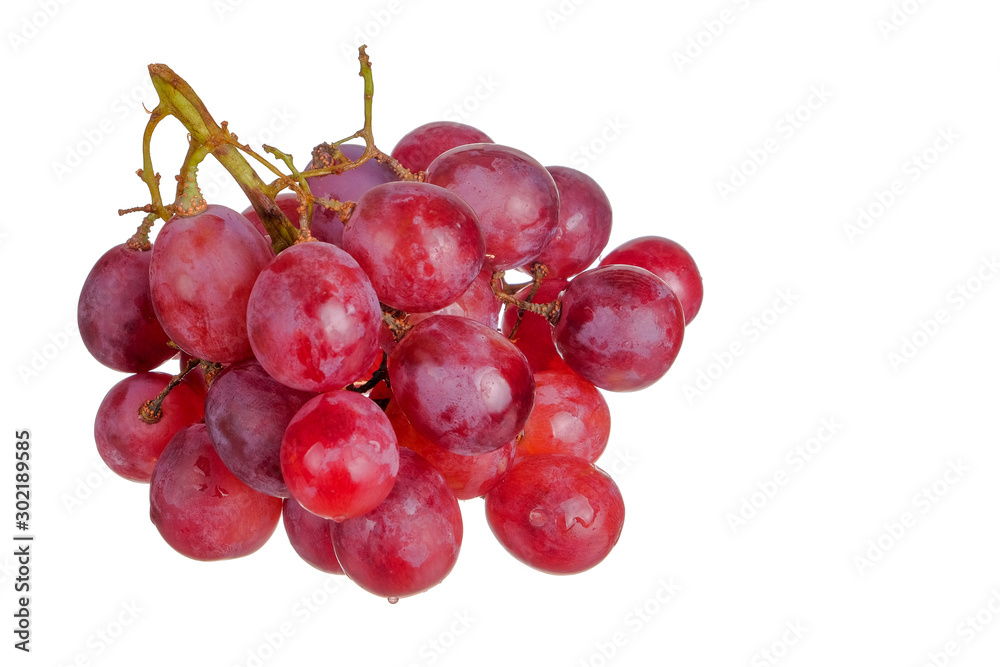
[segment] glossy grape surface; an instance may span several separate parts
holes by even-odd
[[[389,598],[401,598],[422,592],[441,582],[453,568],[459,554],[463,533],[462,517],[457,501],[441,474],[429,463],[410,450],[401,449],[398,481],[386,499],[370,513],[333,525],[331,532],[336,556],[345,573],[350,579],[369,592]]]
[[[150,486],[151,520],[169,545],[182,554],[196,560],[209,561],[235,558],[248,555],[259,549],[275,531],[281,512],[282,500],[256,491],[243,483],[226,468],[214,450],[204,424],[193,424],[178,432],[167,446],[154,469]]]
[[[247,312],[247,322],[253,353],[267,373],[282,383],[301,390],[319,392],[342,388],[358,379],[369,367],[378,349],[378,338],[381,327],[381,311],[377,297],[367,277],[353,258],[340,248],[320,241],[295,245],[283,251],[262,271],[250,297]]]
[[[474,279],[468,288],[456,299],[451,303],[437,310],[427,313],[411,313],[408,320],[412,325],[437,314],[456,315],[480,322],[493,329],[498,329],[502,302],[496,297],[490,284],[492,270],[485,269]]]
[[[293,498],[286,498],[283,502],[282,516],[283,524],[290,543],[297,554],[310,565],[322,571],[332,574],[344,574],[336,558],[331,537],[331,528],[333,521],[316,515],[306,510]]]
[[[391,155],[409,170],[415,172],[426,171],[431,162],[446,151],[459,146],[476,143],[494,143],[485,133],[469,125],[451,121],[438,121],[425,124],[411,131],[402,137],[393,149]]]
[[[534,381],[526,360],[517,348],[498,332],[466,318],[448,315],[437,315],[418,324],[405,335],[389,357],[389,374],[394,395],[402,411],[418,433],[443,448],[457,454],[479,454],[499,448],[510,442],[521,430],[531,410],[534,394]]]
[[[167,345],[169,339],[156,317],[152,302],[149,277],[149,267],[153,252],[133,250],[122,244],[107,251],[95,264],[84,283],[78,304],[77,318],[80,335],[88,351],[101,363],[115,370],[130,373],[153,370],[174,355],[176,351]]]
[[[610,252],[601,262],[601,266],[616,264],[634,265],[646,269],[664,280],[682,303],[686,325],[692,321],[700,310],[703,298],[703,282],[699,271],[691,255],[681,246],[672,240],[655,236],[647,236],[630,240]]]
[[[678,354],[683,339],[684,325],[683,313],[678,299],[662,280],[644,269],[622,265],[611,265],[584,272],[573,279],[563,294],[560,318],[552,333],[557,350],[571,369],[598,387],[613,391],[633,391],[649,386],[665,374]]]
[[[534,408],[524,427],[524,435],[517,447],[517,456],[550,453],[570,454],[593,463],[600,457],[607,445],[611,427],[610,410],[605,400],[597,388],[572,371],[543,371],[534,375],[536,387]]]
[[[624,504],[619,488],[609,476],[591,463],[576,457],[557,454],[541,454],[518,458],[506,476],[486,497],[486,516],[492,532],[509,553],[529,566],[553,574],[575,574],[591,568],[607,556],[618,541],[624,523]]]

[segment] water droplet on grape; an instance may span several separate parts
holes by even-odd
[[[532,525],[536,527],[540,527],[546,523],[547,517],[545,513],[540,509],[536,508],[529,513],[529,521]]]
[[[399,600],[399,598],[395,596],[391,596],[387,598],[387,601],[391,604],[396,604]]]
[[[201,455],[196,461],[194,468],[201,474],[206,476],[210,475],[210,463],[207,457]]]

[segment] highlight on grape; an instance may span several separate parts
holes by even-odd
[[[601,390],[627,392],[651,386],[669,370],[703,301],[702,279],[691,255],[675,241],[653,236],[631,240],[598,260],[611,238],[612,204],[595,179],[569,166],[544,166],[519,148],[496,143],[479,129],[451,121],[431,122],[412,129],[388,154],[375,146],[371,118],[374,85],[370,60],[363,45],[358,50],[364,89],[364,126],[341,140],[318,143],[305,163],[273,146],[252,147],[215,119],[189,84],[164,64],[148,66],[159,101],[148,117],[139,176],[149,189],[150,202],[118,211],[145,214],[135,233],[99,258],[81,289],[77,318],[81,340],[99,362],[126,375],[101,402],[93,429],[98,452],[114,473],[150,488],[150,518],[168,545],[191,559],[210,561],[248,556],[270,540],[280,521],[295,552],[308,564],[394,602],[440,584],[456,564],[464,534],[459,502],[484,497],[487,524],[508,553],[532,568],[555,574],[581,573],[604,560],[618,541],[626,514],[621,490],[599,465],[610,436],[611,414]],[[172,202],[165,199],[149,146],[156,129],[168,116],[184,125],[189,141]],[[198,166],[210,154],[234,177],[249,201],[243,212],[207,200],[198,182]],[[531,277],[518,282],[507,277],[511,269]]]

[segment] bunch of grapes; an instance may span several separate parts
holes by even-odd
[[[265,146],[291,173],[285,173],[215,122],[190,86],[162,64],[149,67],[160,100],[145,132],[142,178],[150,187],[151,203],[134,209],[147,214],[135,235],[100,258],[83,286],[78,312],[81,337],[97,361],[130,375],[111,389],[98,409],[94,435],[101,457],[121,477],[150,485],[150,519],[170,546],[194,560],[219,560],[250,555],[269,539],[281,518],[295,552],[321,571],[344,574],[363,588],[392,602],[439,584],[456,563],[463,532],[458,501],[485,496],[486,519],[498,540],[514,557],[541,571],[563,574],[585,571],[605,558],[619,538],[625,516],[622,496],[614,481],[595,464],[608,442],[611,416],[600,390],[631,391],[649,386],[668,371],[703,300],[701,278],[691,257],[680,245],[660,237],[635,238],[597,261],[610,237],[612,218],[608,197],[593,179],[569,167],[544,167],[521,150],[497,144],[476,128],[452,122],[429,123],[408,133],[388,155],[376,148],[371,132],[372,69],[362,46],[360,58],[366,96],[365,128],[341,141],[319,145],[301,172],[287,153]],[[164,205],[149,150],[151,132],[167,115],[178,118],[191,133],[174,204]],[[244,212],[205,202],[197,185],[197,166],[210,152],[232,173],[252,203]],[[277,179],[265,184],[243,155],[259,160]],[[181,361],[176,376],[155,370],[176,356]],[[520,283],[507,282],[510,269],[531,276]],[[166,222],[152,243],[149,230],[161,218]]]

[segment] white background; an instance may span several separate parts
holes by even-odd
[[[13,650],[13,546],[0,548],[1,663],[46,665],[471,665],[988,665],[1000,657],[1000,457],[996,424],[1000,282],[994,272],[1000,240],[996,205],[1000,5],[986,0],[848,0],[832,3],[774,0],[674,2],[372,0],[347,3],[184,0],[162,3],[8,0],[1,23],[4,211],[0,219],[3,332],[0,540],[12,544],[14,431],[29,428],[33,443],[32,654]],[[300,562],[279,530],[261,552],[237,561],[199,564],[171,551],[148,520],[147,487],[109,476],[96,452],[91,429],[98,402],[119,377],[90,358],[74,330],[79,286],[101,253],[128,238],[141,217],[117,218],[116,209],[149,201],[137,177],[146,107],[156,106],[145,65],[163,61],[189,81],[215,115],[250,143],[272,142],[304,162],[313,144],[353,133],[363,119],[354,39],[367,41],[376,76],[375,137],[386,151],[411,127],[436,119],[463,120],[542,161],[581,168],[602,183],[615,209],[612,246],[639,235],[661,234],[684,244],[700,264],[707,295],[673,368],[658,384],[642,393],[610,396],[614,432],[603,462],[622,487],[628,511],[623,537],[607,561],[583,575],[553,578],[508,558],[486,528],[481,500],[463,502],[466,533],[460,560],[444,584],[394,606]],[[183,130],[170,119],[157,131],[153,162],[170,184],[184,151]],[[211,200],[242,209],[247,202],[208,160],[202,179]],[[874,213],[856,228],[859,207]],[[813,445],[808,463],[794,450]]]

